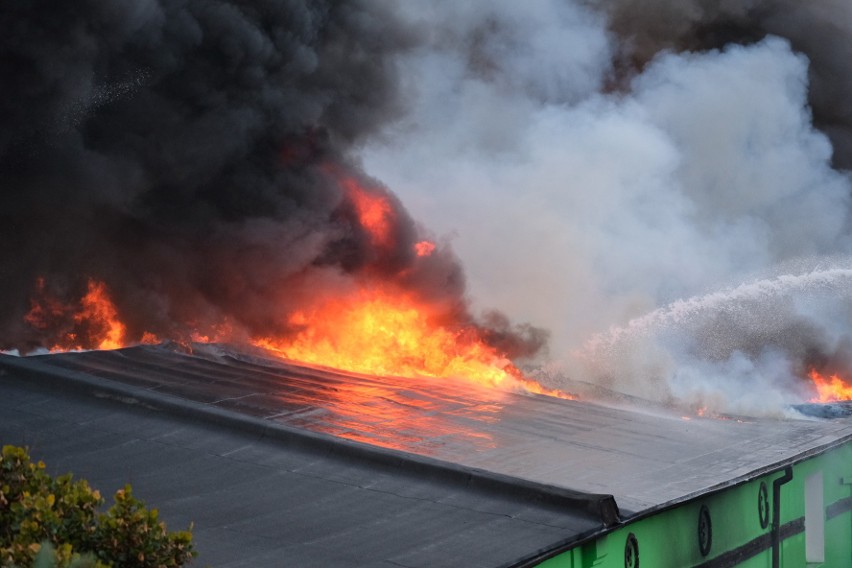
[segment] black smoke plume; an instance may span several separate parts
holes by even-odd
[[[106,283],[133,340],[146,331],[168,338],[211,329],[223,321],[249,335],[284,332],[285,315],[308,296],[364,273],[393,280],[431,301],[443,302],[456,317],[467,318],[462,271],[447,247],[415,264],[417,229],[397,198],[359,171],[349,150],[401,111],[394,57],[412,46],[417,34],[379,2],[163,0],[86,0],[66,4],[37,0],[4,4],[0,27],[0,181],[3,192],[0,208],[0,348],[28,349],[50,344],[50,331],[25,322],[34,293],[64,303],[83,296],[90,278]],[[373,247],[340,183],[340,176],[350,176],[393,205],[393,250]]]

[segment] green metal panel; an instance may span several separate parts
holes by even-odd
[[[629,536],[634,534],[638,548],[638,567],[659,568],[770,568],[772,560],[771,538],[772,522],[772,483],[783,475],[783,469],[738,485],[694,498],[685,503],[642,519],[627,523],[595,541],[577,547],[539,564],[543,568],[637,568],[626,559],[626,548]],[[780,524],[782,537],[780,548],[780,568],[852,568],[852,442],[848,442],[792,466],[793,478],[780,487]],[[825,560],[821,563],[805,563],[805,479],[812,474],[821,474],[823,479],[823,498],[825,514]],[[712,538],[704,541],[706,555],[702,553],[699,537],[699,516],[703,506],[709,514]]]

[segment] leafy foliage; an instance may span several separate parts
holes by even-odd
[[[57,556],[55,549],[48,540],[42,543],[40,548],[34,559],[33,568],[56,568],[60,565]],[[64,568],[96,568],[104,565],[97,562],[92,554],[89,553],[82,556],[76,556]]]
[[[149,510],[134,496],[129,485],[116,492],[113,505],[104,512],[97,511],[104,502],[98,491],[91,488],[85,480],[73,480],[70,474],[53,478],[47,473],[43,462],[32,462],[25,448],[4,445],[0,459],[0,566],[55,566],[61,568],[176,568],[188,563],[195,555],[190,531],[168,532],[155,509]]]

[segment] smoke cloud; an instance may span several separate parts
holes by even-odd
[[[161,1],[125,2],[86,0],[71,7],[35,2],[10,5],[0,25],[0,121],[0,216],[2,291],[0,348],[33,348],[47,341],[24,321],[39,276],[51,297],[79,297],[89,277],[106,281],[135,336],[146,330],[167,337],[228,322],[249,335],[281,332],[286,316],[314,295],[345,290],[364,274],[389,279],[466,322],[475,311],[489,341],[515,356],[534,355],[547,337],[538,327],[510,323],[525,320],[549,330],[552,387],[585,380],[644,398],[758,413],[806,398],[800,378],[810,366],[834,370],[852,361],[849,336],[850,194],[852,187],[852,80],[845,71],[852,54],[852,6],[842,0],[803,4],[789,0],[724,1],[541,0],[470,5],[450,2]],[[349,178],[390,202],[393,212],[393,246],[376,246],[345,189]],[[440,236],[435,255],[417,261],[412,245],[426,234]]]
[[[66,315],[58,307],[46,314],[56,325],[31,326],[25,319],[37,287],[42,299],[56,306],[82,296],[90,278],[106,283],[135,340],[145,332],[172,338],[212,334],[224,324],[236,335],[286,334],[287,315],[311,298],[344,290],[360,275],[369,274],[392,280],[465,323],[468,316],[461,269],[448,246],[415,264],[413,245],[420,232],[396,196],[358,168],[350,150],[402,111],[395,59],[416,43],[418,33],[381,2],[221,1],[86,1],[63,7],[38,1],[9,5],[0,25],[0,81],[0,187],[5,188],[0,215],[2,290],[0,348],[28,349],[52,344]],[[344,186],[351,181],[390,204],[390,244],[375,246]],[[515,340],[512,355],[536,350],[543,340],[524,331],[516,337],[505,323],[492,332]]]
[[[443,4],[438,9],[408,8],[407,19],[432,32],[425,42],[403,55],[402,84],[412,110],[372,140],[364,152],[366,168],[395,188],[418,217],[441,232],[454,235],[454,245],[468,271],[474,298],[502,308],[511,316],[543,325],[552,331],[551,355],[562,362],[541,375],[559,386],[561,379],[592,382],[660,402],[678,400],[720,411],[765,412],[805,398],[800,378],[818,360],[841,359],[848,331],[848,308],[836,309],[850,281],[838,274],[830,296],[816,294],[812,285],[793,286],[755,297],[724,296],[739,285],[850,264],[836,257],[850,252],[850,152],[845,144],[850,87],[836,73],[852,43],[848,5],[837,1],[789,11],[788,2],[551,2],[543,0],[518,6],[504,1],[476,10]],[[671,312],[676,301],[699,297],[720,290],[717,303],[679,318],[651,316]],[[645,324],[640,333],[627,322]]]
[[[852,49],[852,6],[842,0],[831,0],[815,3],[803,3],[790,0],[751,0],[747,2],[732,2],[724,0],[689,0],[685,2],[658,0],[647,2],[632,0],[589,0],[589,4],[609,14],[609,26],[622,40],[618,49],[622,73],[628,76],[649,62],[661,51],[703,51],[720,48],[731,43],[747,45],[772,35],[786,38],[795,50],[805,54],[810,62],[808,101],[814,112],[814,123],[829,136],[836,149],[834,160],[838,167],[849,169],[852,165],[852,112],[846,102],[852,83],[845,71]]]

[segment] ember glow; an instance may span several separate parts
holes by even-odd
[[[493,437],[487,432],[478,427],[477,421],[487,422],[499,420],[499,415],[504,406],[500,391],[487,388],[484,392],[474,391],[489,399],[475,406],[477,420],[460,422],[449,419],[444,413],[434,411],[435,403],[431,396],[451,398],[455,395],[453,386],[440,381],[425,379],[410,379],[405,387],[397,388],[390,382],[363,380],[337,382],[334,389],[328,389],[327,396],[315,401],[330,411],[334,419],[317,423],[320,431],[337,436],[382,447],[408,451],[414,446],[426,449],[437,439],[453,438],[458,443],[473,450],[495,447]]]
[[[418,256],[422,257],[431,255],[434,251],[437,246],[432,242],[424,240],[416,243],[414,247],[417,255]]]
[[[393,247],[393,226],[396,221],[393,209],[386,196],[370,192],[367,188],[352,177],[343,177],[340,182],[346,192],[346,196],[352,202],[361,225],[368,233],[371,241],[374,246],[387,249]]]
[[[37,330],[60,330],[55,344],[49,350],[60,351],[90,349],[116,349],[125,345],[126,328],[120,320],[116,309],[103,282],[89,279],[86,294],[75,304],[66,304],[48,292],[43,278],[38,278],[36,285],[36,295],[31,302],[31,308],[24,320]]]
[[[813,402],[822,403],[852,400],[852,383],[843,379],[837,374],[826,376],[813,369],[807,374],[812,381],[818,395],[810,400]]]

